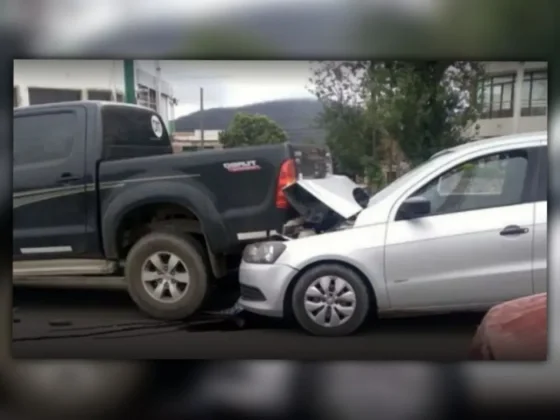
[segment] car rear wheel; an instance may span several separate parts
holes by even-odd
[[[181,235],[165,232],[153,232],[141,238],[131,249],[126,260],[125,275],[128,286],[129,294],[141,310],[156,319],[173,320],[185,319],[196,312],[202,305],[208,289],[208,276],[203,253],[195,240],[187,234]]]
[[[320,336],[342,336],[349,335],[357,331],[363,324],[370,310],[370,298],[367,288],[359,275],[351,269],[337,264],[323,264],[315,267],[304,273],[298,280],[294,288],[292,296],[292,308],[294,316],[300,326],[310,334]]]

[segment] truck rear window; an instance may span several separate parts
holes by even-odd
[[[172,153],[169,135],[163,122],[160,117],[150,109],[125,105],[115,105],[111,104],[103,107],[101,112],[102,118],[104,153],[106,159],[110,159]]]

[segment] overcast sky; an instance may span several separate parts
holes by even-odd
[[[175,95],[179,101],[175,111],[175,117],[186,115],[199,109],[199,91],[200,87],[204,88],[204,109],[219,107],[230,107],[277,99],[298,98],[314,98],[307,88],[310,74],[310,63],[306,61],[178,61],[160,61],[161,77],[171,84]],[[155,72],[155,61],[137,60],[137,65],[151,73]]]

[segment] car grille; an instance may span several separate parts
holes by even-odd
[[[240,292],[241,298],[250,301],[265,301],[266,299],[262,292],[257,288],[255,287],[245,285],[241,285],[240,288]]]

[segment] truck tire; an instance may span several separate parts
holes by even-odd
[[[195,313],[202,305],[207,294],[209,278],[203,251],[197,242],[190,235],[164,232],[152,232],[139,239],[133,246],[126,259],[125,276],[130,296],[142,311],[154,318],[165,320],[182,320]]]
[[[368,290],[362,279],[354,270],[339,264],[320,264],[307,271],[298,279],[291,296],[292,310],[297,323],[309,334],[317,336],[345,336],[350,335],[357,331],[364,323],[371,307]]]

